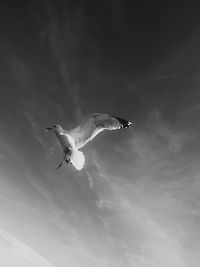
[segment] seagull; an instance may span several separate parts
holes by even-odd
[[[130,127],[133,123],[124,119],[115,116],[111,116],[107,114],[96,113],[87,116],[80,125],[75,128],[71,130],[64,130],[59,123],[47,128],[45,131],[54,130],[55,134],[58,139],[64,154],[62,161],[57,168],[58,170],[65,161],[68,164],[72,164],[77,170],[81,170],[85,163],[85,158],[83,152],[78,149],[82,148],[89,142],[97,135],[101,132],[105,130],[116,130]]]

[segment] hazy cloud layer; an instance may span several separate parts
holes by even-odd
[[[61,266],[150,267],[162,266],[187,267],[199,267],[200,229],[199,201],[200,197],[199,168],[200,147],[199,136],[200,129],[199,118],[199,18],[198,9],[185,7],[184,4],[173,8],[164,9],[159,6],[148,8],[134,8],[122,1],[104,1],[99,4],[90,1],[78,2],[33,1],[20,6],[16,2],[12,8],[7,4],[1,4],[0,81],[0,225],[0,262],[2,266]],[[134,126],[128,130],[103,133],[85,147],[86,165],[82,172],[78,172],[70,166],[65,165],[60,171],[55,170],[62,157],[57,141],[52,133],[45,133],[43,129],[54,123],[61,123],[66,129],[76,126],[85,115],[94,112],[101,112],[113,114],[126,118],[134,122]]]

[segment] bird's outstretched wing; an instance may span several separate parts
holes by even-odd
[[[79,149],[85,145],[90,141],[99,133],[106,129],[107,130],[115,130],[123,128],[127,128],[131,126],[133,124],[132,123],[126,120],[117,117],[99,113],[94,113],[86,118],[79,126],[69,132],[70,136],[74,139],[76,147]]]

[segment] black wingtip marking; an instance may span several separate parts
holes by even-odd
[[[128,128],[132,126],[132,122],[126,120],[118,117],[113,116],[115,117],[113,118],[116,118],[119,122],[121,124],[121,128]]]

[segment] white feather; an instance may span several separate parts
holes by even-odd
[[[74,147],[72,150],[72,154],[71,159],[72,164],[77,170],[81,170],[83,167],[85,162],[85,158],[83,152],[82,152],[78,150]]]

